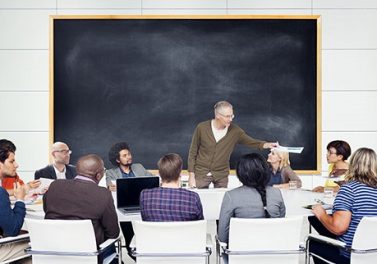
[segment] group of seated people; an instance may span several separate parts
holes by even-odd
[[[116,167],[106,172],[106,181],[108,189],[98,186],[105,173],[104,162],[98,155],[92,154],[81,157],[74,168],[69,165],[69,156],[71,152],[66,144],[59,142],[52,147],[54,163],[35,173],[35,180],[22,187],[20,180],[16,180],[12,190],[16,200],[14,207],[10,208],[9,195],[4,188],[0,188],[0,236],[16,236],[21,229],[25,213],[25,206],[23,202],[26,192],[38,184],[38,179],[42,177],[57,179],[50,186],[43,197],[43,207],[46,219],[91,219],[94,227],[97,245],[108,239],[117,237],[120,233],[117,216],[111,191],[117,190],[114,181],[118,178],[144,176],[151,175],[141,164],[133,163],[130,149],[127,143],[121,142],[113,145],[109,152],[109,160]],[[314,215],[309,221],[319,233],[336,238],[351,246],[355,229],[363,216],[377,216],[377,155],[372,149],[361,148],[354,152],[349,163],[346,161],[351,151],[349,145],[343,141],[332,141],[327,147],[327,159],[331,167],[330,176],[342,176],[342,182],[335,199],[332,215],[328,215],[321,205],[314,206],[312,210]],[[272,149],[267,159],[261,155],[253,153],[242,156],[236,166],[236,174],[242,186],[225,192],[221,208],[218,227],[218,236],[221,242],[228,242],[229,226],[231,217],[248,218],[272,218],[285,217],[286,212],[283,197],[278,187],[285,188],[288,180],[295,180],[301,187],[301,181],[290,167],[288,155]],[[143,190],[140,197],[141,216],[144,221],[190,221],[203,219],[203,210],[199,195],[195,192],[180,187],[183,160],[178,154],[172,153],[161,157],[157,164],[162,186],[157,188]],[[15,160],[15,145],[7,140],[0,140],[0,178],[3,184],[5,178],[12,177],[16,179],[18,165]],[[349,263],[350,257],[348,252],[311,242],[310,250],[320,256],[324,256],[336,263]],[[128,247],[133,235],[131,223],[121,221],[121,228]],[[4,252],[18,254],[23,245],[17,249],[0,247],[0,261],[5,259]],[[314,258],[315,263],[322,263],[322,259]],[[327,182],[327,186],[334,186],[334,182]],[[106,252],[101,258],[113,252]],[[314,191],[320,191],[318,186]],[[69,171],[75,169],[74,173]],[[74,179],[68,181],[63,179]]]

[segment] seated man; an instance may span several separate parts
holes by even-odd
[[[69,164],[70,159],[70,155],[72,152],[66,144],[62,142],[55,142],[51,148],[51,154],[53,161],[53,163],[41,169],[36,171],[34,177],[36,179],[42,178],[55,179],[72,179],[76,176],[76,172],[75,167]]]
[[[103,160],[94,154],[81,157],[78,161],[76,165],[78,175],[72,180],[57,180],[52,183],[43,198],[43,206],[45,213],[45,219],[65,219],[69,220],[90,219],[93,224],[97,245],[102,243],[109,238],[115,238],[119,236],[119,230],[117,214],[115,210],[114,202],[111,193],[106,188],[98,186],[99,182],[104,175],[105,170]]]
[[[106,183],[109,189],[114,192],[116,191],[116,179],[121,178],[131,177],[148,176],[154,176],[149,172],[139,163],[132,164],[132,156],[129,145],[125,142],[120,142],[113,145],[109,151],[108,157],[110,162],[116,167],[106,171]],[[121,222],[120,224],[125,241],[128,254],[131,258],[135,260],[131,253],[129,245],[134,235],[134,233],[131,222]]]
[[[2,187],[0,187],[0,237],[11,236],[17,236],[19,233],[23,224],[26,210],[23,200],[25,196],[25,191],[17,182],[14,189],[14,195],[17,201],[16,200],[13,210],[10,205],[9,193]],[[16,147],[12,142],[5,139],[0,139],[0,180],[8,176],[15,176],[18,165],[15,160],[15,155]],[[20,256],[25,255],[24,249],[28,247],[28,242],[15,242],[6,244],[0,245],[0,262],[15,258]],[[27,258],[26,262],[31,263],[31,258]]]
[[[19,176],[17,173],[15,176],[4,176],[3,180],[2,178],[1,187],[2,187],[5,189],[6,189],[10,196],[14,195],[14,185],[15,183],[19,183],[24,189],[27,194],[30,192],[30,195],[34,194],[35,189],[39,187],[41,184],[40,180],[35,180],[31,181],[26,184],[24,182]]]
[[[183,163],[181,157],[177,154],[174,153],[163,156],[157,163],[162,183],[161,187],[143,190],[140,196],[140,202],[142,221],[183,221],[200,220],[204,219],[202,205],[198,194],[189,190],[180,188],[180,175]]]
[[[109,161],[116,167],[111,169],[107,170],[106,175],[106,181],[108,188],[112,191],[116,191],[116,187],[115,183],[116,179],[121,178],[133,177],[144,176],[154,176],[144,168],[142,164],[138,163],[132,164],[132,156],[129,145],[125,142],[120,142],[113,145],[109,151]]]

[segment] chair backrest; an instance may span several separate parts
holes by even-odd
[[[207,224],[206,220],[202,220],[198,221],[172,222],[155,222],[133,221],[132,223],[136,239],[136,249],[137,253],[146,254],[157,254],[186,253],[204,253],[206,249],[206,228]],[[205,263],[205,257],[189,257],[137,257],[137,263]]]
[[[96,241],[93,226],[90,220],[47,220],[25,219],[26,225],[30,235],[30,239],[31,249],[37,251],[71,252],[93,252],[97,251]],[[32,255],[33,264],[48,264],[52,263],[56,264],[71,263],[81,263],[86,264],[93,263],[97,263],[97,256],[70,256],[48,255]]]
[[[295,251],[300,249],[300,238],[303,220],[303,217],[293,217],[291,218],[263,218],[253,219],[231,218],[230,224],[228,249],[233,252],[240,251]],[[286,263],[299,263],[299,251],[295,254],[261,254],[239,255],[229,255],[229,263],[277,263],[281,264]]]
[[[358,226],[355,233],[352,245],[352,249],[356,250],[360,250],[377,249],[377,217],[363,217]],[[351,264],[368,263],[374,263],[377,258],[377,251],[372,253],[362,254],[355,253],[351,253]]]

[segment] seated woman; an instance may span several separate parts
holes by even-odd
[[[232,190],[225,192],[221,208],[218,230],[218,236],[221,242],[228,242],[229,228],[231,217],[244,218],[275,218],[284,217],[286,212],[282,195],[279,189],[268,186],[267,185],[270,179],[269,168],[265,158],[259,154],[253,153],[242,156],[237,165],[236,172],[238,178],[243,185]]]
[[[271,177],[268,185],[280,188],[289,188],[289,181],[296,181],[298,189],[302,186],[301,179],[297,175],[290,167],[289,154],[288,152],[279,151],[275,149],[272,149],[268,156],[267,162],[269,163],[270,167],[270,173]]]
[[[180,188],[180,175],[182,168],[182,159],[178,154],[172,153],[164,156],[157,162],[160,177],[162,182],[161,187],[143,190],[140,196],[140,204],[142,220],[145,221],[183,221],[200,220],[204,219],[202,206],[199,195],[192,191],[186,189]]]
[[[343,184],[344,180],[345,173],[347,172],[349,165],[346,161],[351,154],[351,150],[350,146],[347,142],[340,140],[335,140],[328,143],[327,148],[327,153],[326,157],[329,165],[329,177],[332,178],[336,177],[338,183]],[[327,179],[324,186],[319,186],[315,187],[312,191],[317,192],[323,192],[325,187],[329,187],[333,188],[336,193],[339,189],[339,185],[332,179]]]
[[[328,215],[321,205],[317,205],[313,206],[312,210],[315,216],[322,225],[322,228],[316,228],[319,234],[334,238],[346,243],[347,247],[351,246],[356,229],[359,223],[364,216],[377,216],[377,158],[376,154],[372,149],[364,148],[359,148],[352,156],[350,160],[349,169],[345,177],[346,183],[341,186],[334,202],[332,215]],[[334,263],[350,263],[350,253],[331,246],[314,241],[310,241],[309,251]],[[314,258],[314,263],[326,263],[317,258]]]

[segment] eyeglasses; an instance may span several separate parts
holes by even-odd
[[[225,115],[218,112],[218,114],[228,119],[234,119],[235,117],[234,113],[233,115]]]
[[[327,153],[325,154],[329,155],[329,156],[334,154],[337,155],[337,153],[335,152],[327,151]]]
[[[68,149],[69,150],[64,149],[66,150],[57,150],[54,152],[59,152],[65,154],[72,154],[72,151]]]

